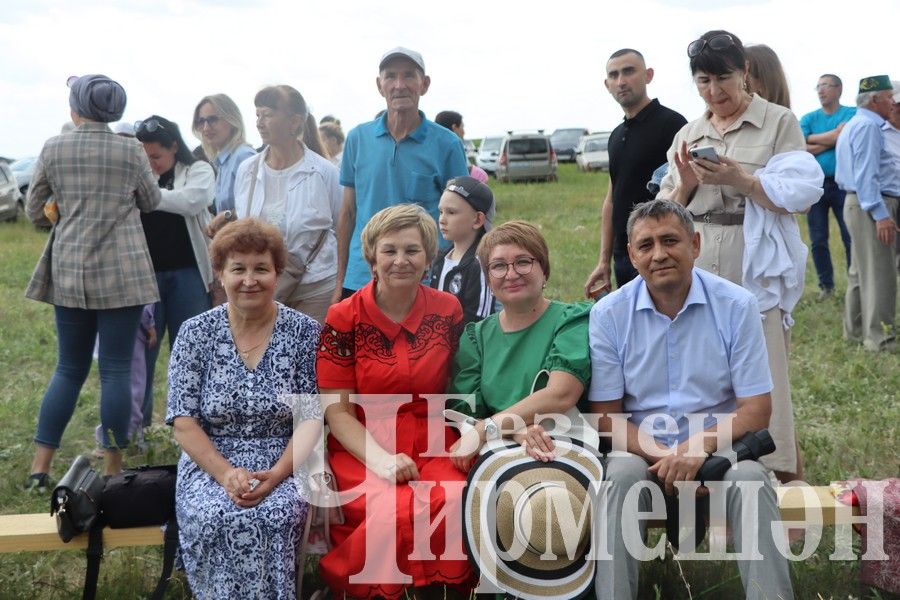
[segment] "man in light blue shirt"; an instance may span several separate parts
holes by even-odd
[[[836,182],[847,193],[843,215],[851,236],[852,259],[848,275],[843,328],[845,338],[853,342],[861,342],[866,350],[877,352],[895,348],[896,281],[894,244],[898,228],[893,216],[897,211],[900,193],[900,174],[884,141],[882,127],[892,108],[893,87],[887,75],[862,78],[857,99],[858,112],[846,125],[838,138],[836,149]]]
[[[835,143],[844,125],[856,112],[855,108],[841,105],[839,101],[842,91],[842,80],[835,74],[825,74],[819,78],[816,88],[821,108],[806,114],[800,119],[800,126],[807,143],[807,151],[813,154],[824,172],[823,196],[810,209],[807,215],[813,261],[818,275],[820,291],[817,298],[820,302],[833,295],[835,283],[829,245],[829,209],[833,212],[838,224],[848,267],[851,261],[850,237],[843,219],[844,193],[835,183]]]
[[[676,494],[677,485],[694,480],[708,453],[730,449],[731,441],[769,426],[772,385],[760,313],[754,296],[743,288],[693,266],[701,246],[690,215],[681,205],[662,199],[636,206],[627,223],[629,257],[641,276],[599,301],[591,310],[589,336],[592,370],[589,398],[594,414],[627,416],[623,434],[613,438],[614,449],[624,447],[628,455],[608,455],[606,466],[610,487],[605,502],[607,549],[613,560],[598,560],[595,588],[597,598],[636,598],[638,565],[632,553],[635,527],[628,525],[635,514],[634,502],[624,502],[631,487],[646,480],[657,482],[670,497]],[[779,550],[770,525],[780,519],[776,495],[762,466],[754,461],[741,461],[732,466],[724,476],[726,517],[733,534],[735,549],[747,553],[756,543],[762,558],[738,560],[747,598],[792,598],[787,562]],[[660,493],[641,493],[638,502],[639,510],[659,509]],[[600,417],[600,432],[616,432],[612,418]],[[758,505],[743,494],[758,492]],[[746,531],[746,523],[758,524],[757,531]],[[744,519],[744,507],[758,512]],[[721,428],[722,445],[715,432]]]
[[[468,175],[468,165],[461,140],[450,131],[427,119],[419,109],[419,98],[426,93],[430,85],[430,78],[425,73],[424,61],[419,53],[399,46],[387,53],[381,58],[377,86],[386,103],[387,110],[373,121],[357,126],[347,136],[342,156],[340,182],[344,187],[344,197],[337,230],[338,250],[338,278],[333,303],[363,287],[371,278],[370,268],[363,258],[360,237],[362,229],[373,215],[381,209],[400,203],[415,203],[421,205],[437,220],[439,200],[447,181],[454,177]]]

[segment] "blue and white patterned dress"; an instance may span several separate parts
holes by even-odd
[[[171,424],[177,416],[195,417],[218,450],[232,465],[254,471],[270,469],[283,453],[292,433],[294,412],[300,420],[321,419],[321,407],[316,396],[315,357],[321,329],[318,322],[279,303],[276,321],[270,344],[256,368],[250,371],[239,357],[228,324],[226,305],[218,306],[183,323],[171,355],[166,423]],[[299,547],[308,510],[309,489],[306,476],[288,477],[253,509],[236,506],[219,484],[183,452],[179,461],[176,494],[176,511],[180,529],[180,552],[191,589],[197,598],[295,598],[295,554]],[[285,394],[310,394],[285,399]]]

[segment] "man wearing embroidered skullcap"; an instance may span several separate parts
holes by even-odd
[[[865,77],[860,81],[856,115],[848,121],[838,138],[836,149],[836,182],[847,194],[843,214],[851,237],[851,263],[848,274],[848,287],[845,300],[844,338],[852,342],[862,343],[866,350],[875,352],[896,349],[895,324],[897,286],[895,263],[895,241],[898,229],[894,216],[897,212],[900,194],[900,173],[885,142],[882,128],[893,107],[893,87],[887,75]]]
[[[431,79],[425,72],[424,60],[419,52],[398,46],[385,53],[380,60],[376,87],[386,103],[386,110],[372,121],[357,126],[348,133],[342,156],[340,182],[344,187],[343,203],[337,228],[338,252],[338,274],[333,303],[365,286],[371,278],[370,267],[363,258],[360,237],[361,230],[376,212],[389,206],[402,203],[419,203],[437,222],[439,199],[448,180],[469,174],[462,142],[454,133],[427,119],[419,107],[420,98],[429,90]]]

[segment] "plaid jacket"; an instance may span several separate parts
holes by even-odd
[[[108,309],[152,303],[159,299],[157,285],[138,210],[151,211],[160,203],[160,191],[144,151],[139,142],[113,134],[105,123],[84,123],[73,131],[50,139],[43,146],[28,194],[25,211],[33,222],[42,216],[44,203],[51,197],[58,203],[59,219],[52,231],[26,291],[26,297],[60,306],[88,309]]]

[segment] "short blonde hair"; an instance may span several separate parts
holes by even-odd
[[[524,249],[538,261],[546,278],[549,279],[550,271],[549,251],[545,239],[535,226],[525,221],[515,220],[506,222],[488,231],[482,238],[478,246],[476,253],[484,272],[488,275],[489,260],[490,254],[497,246],[506,245],[517,245]]]
[[[400,204],[383,209],[372,216],[361,232],[361,243],[364,258],[370,266],[375,265],[376,255],[376,247],[379,239],[386,234],[411,227],[417,227],[421,236],[428,263],[432,262],[437,253],[437,227],[435,221],[421,206],[414,204]]]

